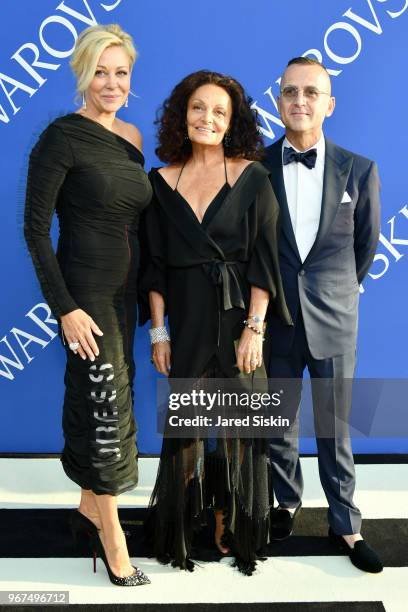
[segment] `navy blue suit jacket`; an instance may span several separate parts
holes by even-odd
[[[282,164],[282,148],[283,138],[266,149],[267,156],[263,163],[270,173],[270,179],[280,206],[281,214],[281,230],[279,242],[280,267],[286,300],[295,325],[301,307],[309,349],[314,358],[322,359],[344,354],[356,348],[359,294],[359,287],[373,260],[379,236],[380,215],[379,182],[376,163],[344,149],[326,139],[325,163],[321,215],[316,239],[304,263],[300,259],[291,222],[285,191]],[[276,317],[271,315],[268,327],[272,354],[285,356],[289,354],[294,340],[294,328],[286,326]],[[343,195],[347,191],[352,201],[342,203]]]

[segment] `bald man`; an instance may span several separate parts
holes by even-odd
[[[267,155],[265,163],[281,209],[280,264],[286,298],[295,326],[287,327],[277,318],[270,316],[268,331],[269,377],[291,379],[285,401],[286,415],[292,414],[291,428],[282,437],[271,440],[270,450],[274,493],[280,505],[272,511],[271,538],[284,539],[292,533],[295,518],[301,507],[303,483],[298,446],[298,420],[303,374],[307,366],[312,381],[313,405],[320,479],[328,502],[329,536],[348,553],[353,564],[361,570],[376,573],[382,570],[381,560],[360,534],[361,514],[353,501],[355,486],[355,470],[349,435],[348,422],[351,400],[347,381],[353,378],[355,367],[359,288],[373,260],[379,236],[380,211],[379,200],[379,182],[376,163],[339,147],[325,138],[322,129],[325,118],[331,116],[335,107],[335,99],[331,94],[330,77],[323,65],[310,58],[300,57],[290,61],[282,77],[278,108],[286,130],[284,137],[266,149]]]

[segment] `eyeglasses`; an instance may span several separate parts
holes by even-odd
[[[317,101],[320,95],[326,95],[330,96],[330,93],[321,91],[316,88],[312,86],[307,86],[301,89],[294,86],[285,86],[281,91],[281,96],[287,101],[292,101],[297,100],[300,92],[302,92],[304,97],[309,101]]]

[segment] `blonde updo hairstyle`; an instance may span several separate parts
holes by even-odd
[[[129,58],[130,69],[132,69],[137,57],[137,52],[134,46],[132,37],[121,29],[120,25],[114,24],[109,25],[97,25],[89,27],[81,32],[77,40],[70,64],[77,80],[77,91],[78,95],[82,95],[86,90],[94,77],[99,58],[106,48],[113,46],[122,46]]]

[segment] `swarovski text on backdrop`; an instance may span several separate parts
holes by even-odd
[[[72,21],[64,16],[54,14],[45,18],[38,27],[38,37],[39,43],[27,42],[21,45],[11,57],[38,85],[34,87],[32,82],[28,84],[11,75],[0,71],[0,86],[15,116],[21,109],[13,100],[13,96],[18,92],[23,92],[31,98],[47,80],[37,69],[54,71],[61,67],[61,63],[52,63],[40,60],[44,52],[53,58],[66,59],[72,54],[79,33]],[[88,0],[81,0],[88,14],[83,14],[71,7],[64,0],[54,9],[69,16],[74,22],[78,21],[87,26],[96,25],[98,22],[89,5]],[[50,24],[59,25],[57,41],[62,38],[60,32],[61,27],[72,35],[73,40],[71,48],[62,50],[56,48],[48,40],[49,35],[47,31]],[[111,12],[118,7],[122,0],[117,0],[113,2],[98,2],[99,6],[107,12]],[[6,124],[10,122],[8,111],[0,104],[0,123]],[[26,58],[28,50],[31,64]],[[13,64],[12,70],[13,74],[17,65]]]

